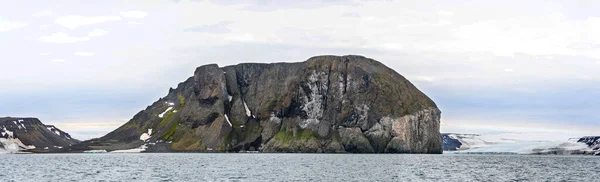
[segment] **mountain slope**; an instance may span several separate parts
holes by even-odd
[[[74,146],[71,150],[121,150],[141,147],[151,152],[180,151],[244,151],[283,152],[342,152],[365,153],[441,153],[441,143],[439,129],[440,112],[434,102],[398,73],[377,61],[360,56],[319,56],[300,63],[286,63],[264,64],[248,63],[220,68],[216,64],[198,67],[193,76],[178,85],[177,89],[170,89],[168,94],[137,114],[127,123],[103,137]]]
[[[600,155],[600,136],[586,136],[577,140],[577,142],[586,144],[587,145],[594,151],[594,155]]]
[[[59,149],[79,142],[78,140],[72,139],[70,135],[51,125],[44,125],[38,118],[13,118],[7,117],[5,118],[0,118],[0,153],[12,153],[22,151],[47,152]]]

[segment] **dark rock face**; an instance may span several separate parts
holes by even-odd
[[[594,151],[594,155],[600,156],[600,136],[585,136],[587,137],[583,137],[578,140],[579,143],[584,143],[588,145]]]
[[[600,136],[585,136],[587,137],[583,137],[578,140],[579,143],[584,143],[586,144],[594,150],[599,150],[600,148]]]
[[[176,89],[170,89],[168,95],[137,114],[128,122],[116,130],[101,138],[88,141],[76,146],[79,150],[94,149],[103,149],[112,150],[134,148],[144,144],[150,144],[147,151],[159,152],[166,151],[220,151],[309,152],[398,153],[441,153],[442,145],[439,127],[441,114],[434,102],[402,76],[379,62],[360,56],[319,56],[300,63],[250,64],[242,64],[220,68],[216,65],[208,65],[197,68],[192,77],[179,84]],[[149,139],[139,140],[144,133],[149,134]]]
[[[62,149],[60,148],[67,147],[80,141],[74,139],[67,133],[51,125],[44,125],[38,118],[13,118],[7,117],[5,118],[0,118],[0,139],[2,139],[2,143],[0,143],[0,148],[8,150],[9,146],[13,150],[27,150],[35,152],[47,152]]]
[[[443,133],[442,134],[442,147],[443,151],[455,151],[457,150],[463,145],[460,141],[449,136],[449,134]]]

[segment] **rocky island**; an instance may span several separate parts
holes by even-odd
[[[62,151],[63,148],[67,148],[74,144],[79,142],[78,140],[74,139],[67,133],[52,125],[46,125],[36,118],[21,118],[5,117],[0,119],[0,153],[16,153],[25,151],[28,152],[55,152]]]
[[[171,88],[165,97],[159,99],[119,128],[100,138],[90,140],[74,145],[67,150],[72,152],[90,150],[164,152],[237,152],[241,151],[309,153],[426,153],[437,154],[442,153],[442,142],[440,132],[440,111],[434,102],[401,75],[377,61],[360,56],[321,56],[313,57],[304,62],[267,64],[247,63],[223,67],[214,64],[197,67],[193,76],[178,85],[175,89]]]

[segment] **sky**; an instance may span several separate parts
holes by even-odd
[[[80,140],[102,136],[128,121],[135,114],[168,93],[169,88],[191,76],[196,67],[214,62],[222,66],[248,62],[298,62],[317,55],[362,55],[380,61],[406,77],[436,102],[442,113],[442,132],[473,133],[502,131],[523,132],[566,132],[575,135],[599,134],[600,118],[600,44],[600,2],[579,0],[560,1],[542,0],[516,1],[406,0],[402,1],[314,0],[247,0],[200,1],[196,0],[84,1],[59,0],[55,1],[5,1],[0,7],[0,116],[37,117],[47,124],[53,124]]]

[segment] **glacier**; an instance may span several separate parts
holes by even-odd
[[[569,135],[564,135],[553,133],[513,133],[508,132],[504,133],[474,134],[448,134],[448,137],[459,141],[462,145],[455,151],[445,151],[446,154],[566,154],[574,154],[591,153],[595,152],[586,143],[578,143],[576,138]]]

